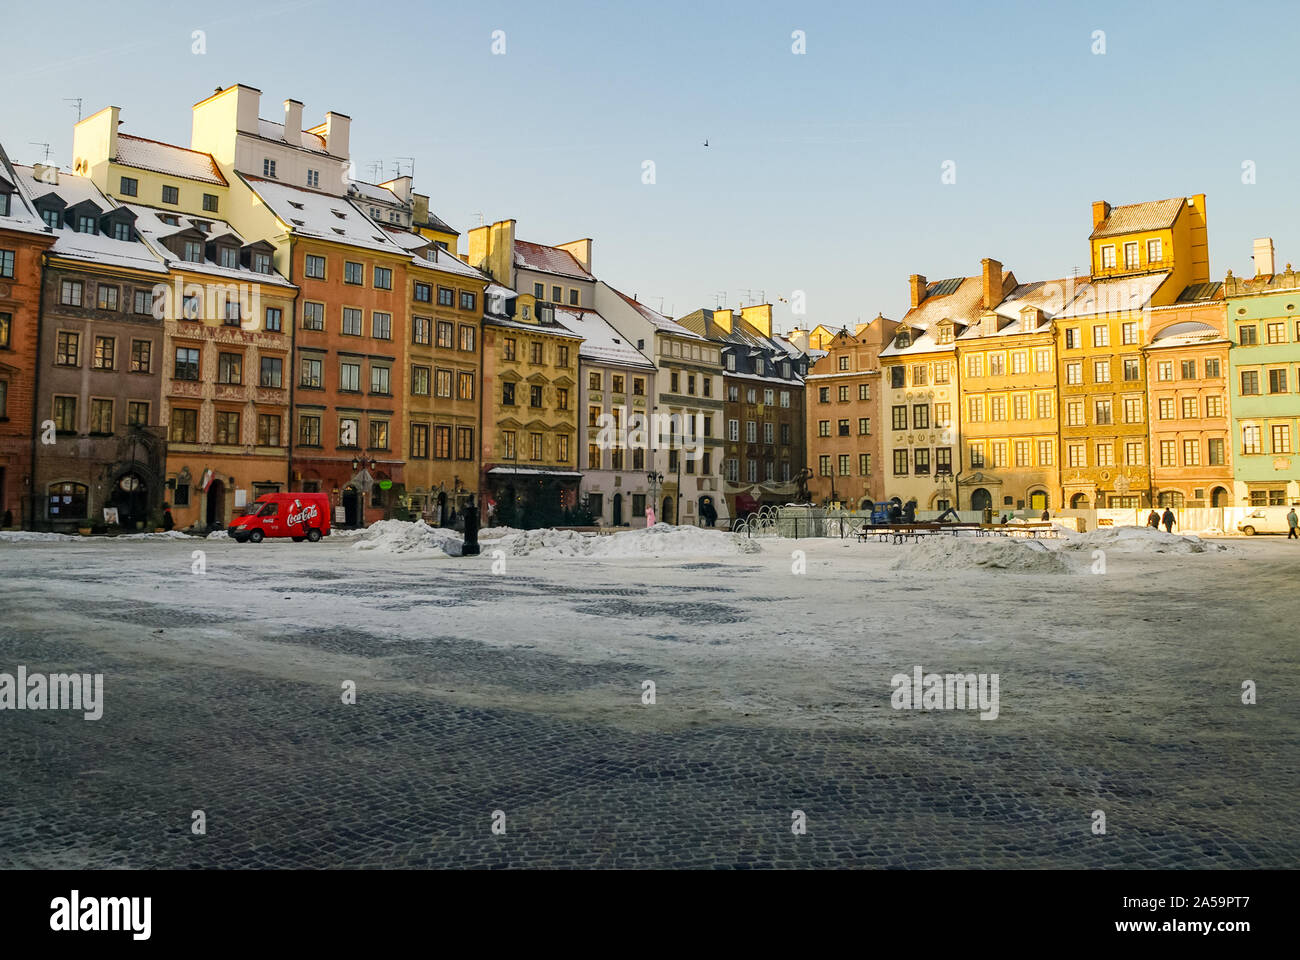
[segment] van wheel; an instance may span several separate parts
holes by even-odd
[[[1253,536],[1256,532],[1254,526],[1243,526],[1242,531],[1246,536]]]
[[[260,543],[264,538],[264,533],[260,530],[253,530],[249,537],[249,540],[254,543]]]
[[[307,539],[311,542],[315,543],[320,541],[321,537],[321,533],[319,529],[315,528],[309,528],[307,535]]]

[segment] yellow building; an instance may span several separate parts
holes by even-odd
[[[957,337],[957,363],[961,389],[960,418],[964,468],[958,500],[961,509],[982,510],[990,508],[997,513],[1059,509],[1059,473],[1057,385],[1052,317],[1068,296],[1069,280],[1017,284],[1002,301],[981,311],[978,321]],[[1001,269],[996,260],[984,260],[985,274]]]
[[[1057,365],[1061,412],[1061,499],[1067,508],[1140,508],[1152,504],[1147,393],[1143,346],[1149,342],[1149,308],[1172,304],[1188,286],[1209,282],[1205,196],[1201,195],[1115,207],[1101,201],[1093,204],[1093,229],[1090,239],[1091,282],[1079,281],[1072,300],[1057,314]]]

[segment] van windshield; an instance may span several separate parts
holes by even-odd
[[[252,510],[246,516],[275,516],[278,509],[278,504],[271,502],[257,503]]]

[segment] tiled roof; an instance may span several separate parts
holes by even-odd
[[[589,280],[594,279],[568,251],[553,247],[520,240],[514,242],[514,261],[516,267],[568,277]]]
[[[1177,303],[1189,303],[1201,301],[1222,299],[1223,283],[1219,281],[1188,285],[1177,298]]]
[[[221,173],[212,157],[208,154],[169,144],[119,133],[117,139],[117,155],[115,161],[127,166],[223,186],[227,186],[227,181]]]
[[[974,323],[983,309],[982,277],[976,276],[967,278],[956,278],[927,285],[927,296],[918,306],[910,309],[904,316],[902,322],[911,327],[925,329],[946,318],[963,325]],[[1003,284],[1013,275],[1009,270],[1003,269]]]
[[[1186,201],[1183,197],[1140,203],[1110,208],[1110,213],[1092,232],[1090,239],[1095,239],[1131,233],[1165,229],[1170,228]]]

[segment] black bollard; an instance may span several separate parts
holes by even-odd
[[[474,502],[472,493],[461,515],[464,525],[464,541],[462,556],[475,556],[480,554],[480,546],[478,541],[479,523],[479,512]]]

